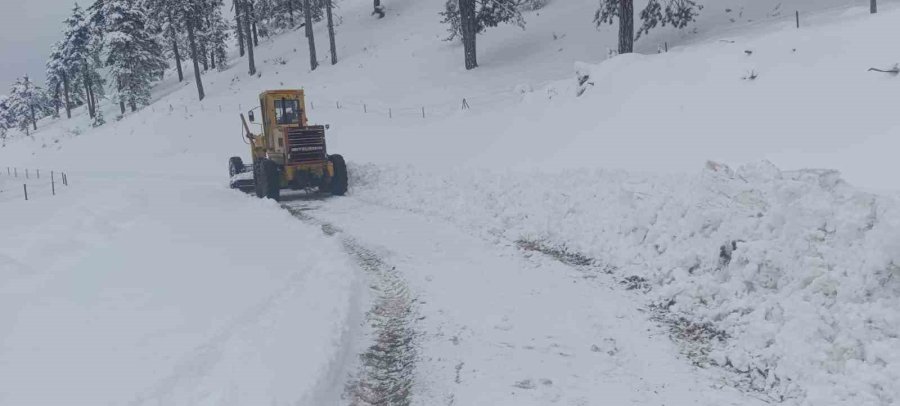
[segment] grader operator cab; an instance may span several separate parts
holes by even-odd
[[[240,157],[230,157],[229,162],[229,173],[231,177],[231,187],[255,191],[256,196],[279,200],[281,189],[304,189],[313,188],[336,195],[343,195],[347,192],[348,176],[345,161],[341,155],[329,155],[326,148],[325,135],[326,126],[308,124],[303,90],[271,90],[260,93],[260,116],[262,133],[254,134],[242,113],[241,117],[245,140],[251,147],[252,166],[247,167]],[[250,122],[255,124],[254,108],[248,112]]]

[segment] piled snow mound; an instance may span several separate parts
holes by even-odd
[[[782,171],[767,161],[734,169],[711,161],[701,173],[693,176],[639,175],[620,172],[504,173],[461,171],[451,174],[425,173],[409,167],[355,166],[353,192],[357,198],[449,219],[468,228],[511,241],[532,241],[559,251],[585,255],[614,268],[618,278],[646,279],[654,305],[667,310],[666,314],[721,331],[727,339],[710,342],[695,360],[736,371],[747,389],[763,392],[776,399],[793,398],[815,405],[885,405],[900,401],[900,357],[896,351],[900,340],[900,222],[898,201],[858,191],[844,182],[836,172],[824,170]]]

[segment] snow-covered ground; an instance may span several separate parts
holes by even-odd
[[[295,221],[272,203],[235,195],[223,187],[212,187],[202,182],[178,182],[164,177],[70,178],[70,185],[56,195],[32,195],[30,201],[4,201],[0,216],[0,321],[0,403],[7,405],[110,404],[268,404],[294,401],[315,391],[328,368],[339,368],[361,309],[356,293],[362,291],[351,264],[333,240],[323,239],[317,229]]]
[[[346,385],[367,378],[359,355],[380,338],[376,317],[399,302],[411,307],[417,357],[412,392],[413,404],[755,404],[773,400],[806,405],[889,405],[900,402],[898,227],[894,152],[900,130],[893,115],[900,79],[866,70],[898,63],[900,11],[894,2],[881,2],[879,15],[869,16],[865,4],[806,0],[708,3],[697,25],[685,32],[662,29],[636,43],[642,53],[605,60],[617,27],[592,28],[593,0],[557,0],[527,16],[528,28],[493,28],[479,39],[480,69],[466,73],[458,44],[447,43],[437,14],[443,1],[388,1],[385,20],[370,17],[370,0],[341,1],[338,35],[340,62],[309,73],[305,42],[300,31],[262,42],[257,53],[260,76],[247,77],[245,60],[234,60],[229,70],[204,74],[207,99],[197,103],[194,85],[169,78],[156,88],[154,105],[118,120],[116,106],[106,106],[107,125],[93,130],[80,108],[72,120],[44,120],[34,137],[6,141],[0,158],[0,404],[339,404]],[[246,153],[236,113],[252,108],[261,89],[303,86],[307,91],[312,122],[330,123],[329,149],[351,161],[351,194],[343,198],[295,197],[283,207],[227,189],[226,159]],[[67,171],[70,185],[50,195],[48,171]],[[28,179],[30,201],[21,196],[23,169],[42,169],[41,179]],[[591,76],[583,96],[577,96],[576,71]],[[793,28],[792,10],[801,10],[801,30]],[[320,48],[325,49],[324,27],[315,27]],[[18,177],[5,175],[6,166],[19,169]],[[667,42],[669,53],[653,53]]]

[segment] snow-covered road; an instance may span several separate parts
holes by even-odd
[[[417,315],[414,325],[418,353],[412,401],[420,405],[547,405],[633,404],[650,405],[752,405],[764,403],[723,385],[710,371],[692,367],[670,340],[665,329],[650,320],[638,298],[615,284],[609,276],[572,267],[545,255],[522,250],[512,242],[462,229],[444,220],[381,206],[350,197],[321,199],[300,194],[286,196],[283,206],[305,221],[315,223],[375,255],[407,285]]]

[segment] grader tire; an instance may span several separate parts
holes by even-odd
[[[330,191],[333,195],[342,196],[346,194],[348,187],[348,174],[346,164],[342,156],[340,155],[330,155],[329,160],[333,163],[334,174],[331,180],[331,189]]]
[[[263,163],[255,160],[253,165],[254,185],[254,189],[255,193],[258,198],[263,198],[265,195],[264,191],[264,187],[265,177],[263,171]]]
[[[229,176],[233,177],[235,175],[241,173],[245,171],[245,166],[241,158],[236,156],[229,159]]]
[[[244,172],[245,167],[240,157],[231,157],[228,164],[229,168],[229,184],[232,189],[237,188],[236,184],[233,181],[233,177],[237,174]]]
[[[280,199],[280,175],[276,164],[270,160],[264,160],[262,164],[263,191],[264,197],[277,201]]]

